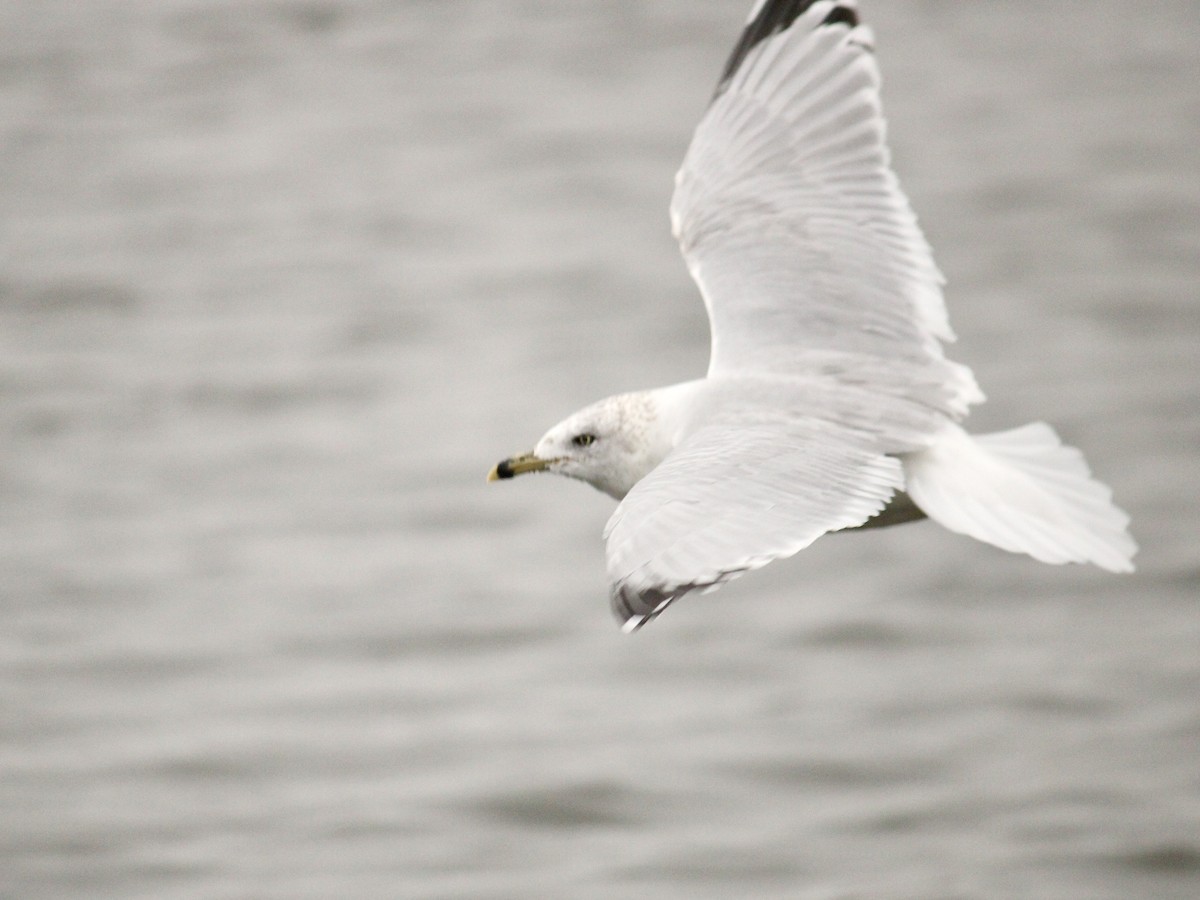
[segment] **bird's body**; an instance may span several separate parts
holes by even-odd
[[[713,589],[733,577],[803,548],[825,532],[929,516],[954,531],[1048,562],[1091,562],[1114,571],[1130,571],[1135,546],[1107,488],[1091,478],[1079,451],[1062,446],[1049,426],[1039,424],[973,439],[958,424],[983,397],[969,369],[944,357],[943,342],[952,340],[941,292],[942,278],[888,161],[871,32],[859,23],[854,3],[820,0],[758,0],[677,176],[671,219],[690,271],[701,289],[713,329],[708,377],[663,388],[606,398],[574,414],[546,433],[533,452],[501,462],[489,477],[508,478],[529,471],[551,471],[588,482],[621,501],[605,531],[613,608],[627,630],[639,627],[688,591]]]

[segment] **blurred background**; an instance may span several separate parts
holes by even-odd
[[[546,478],[486,486],[486,470],[572,410],[606,394],[698,377],[707,365],[707,323],[667,227],[671,179],[750,5],[746,0],[11,0],[0,7],[0,611],[0,896],[15,898],[1111,898],[1200,896],[1200,155],[1200,10],[1193,1],[1068,3],[863,0],[877,37],[896,165],[945,270],[958,359],[972,366],[990,399],[971,420],[982,431],[1045,418],[1081,448],[1130,514],[1142,549],[1136,576],[1043,566],[921,524],[866,535],[836,535],[623,638],[608,613],[600,533],[613,503],[582,485]]]

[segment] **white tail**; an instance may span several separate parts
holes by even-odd
[[[1024,553],[1046,563],[1089,562],[1112,572],[1133,572],[1132,558],[1138,547],[1126,529],[1130,517],[1112,503],[1110,489],[1092,477],[1080,450],[1063,444],[1049,425],[1039,422],[1004,432],[973,437],[956,426],[947,429],[931,447],[902,457],[909,495],[921,510],[944,527],[1012,552]]]

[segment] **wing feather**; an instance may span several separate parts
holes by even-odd
[[[881,510],[903,480],[898,460],[879,452],[863,432],[814,419],[746,426],[714,425],[699,429],[626,495],[605,529],[612,609],[627,631],[641,626],[673,601],[694,590],[711,589],[743,573],[799,551],[828,531],[859,525]]]
[[[810,370],[829,354],[887,360],[888,391],[944,383],[941,409],[956,418],[982,397],[969,370],[945,359],[940,341],[953,340],[941,291],[942,278],[915,216],[890,167],[871,32],[859,24],[853,3],[828,0],[768,0],[756,4],[678,174],[672,205],[672,223],[688,265],[704,296],[712,330],[711,376],[752,371],[786,374]]]

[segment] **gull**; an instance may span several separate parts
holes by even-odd
[[[604,529],[611,607],[625,632],[639,629],[688,592],[713,590],[741,574],[794,554],[830,531],[895,524],[927,517],[952,531],[1050,564],[1090,563],[1113,572],[1130,572],[1137,547],[1108,488],[1093,478],[1080,450],[1062,444],[1050,425],[1038,422],[1000,433],[972,436],[961,427],[970,407],[984,399],[969,368],[945,358],[944,344],[953,341],[942,293],[943,278],[889,161],[871,30],[860,22],[856,3],[830,0],[757,0],[675,178],[670,218],[689,271],[701,291],[711,327],[711,355],[706,377],[662,388],[608,397],[575,413],[546,432],[533,451],[505,459],[488,474],[489,481],[544,471],[581,480],[621,501]]]

